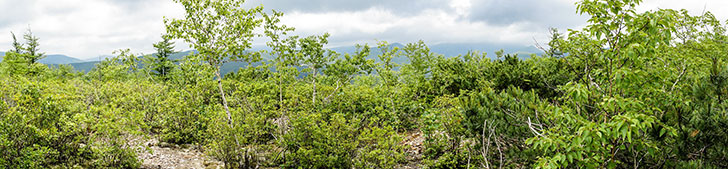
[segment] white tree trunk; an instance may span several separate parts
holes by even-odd
[[[216,75],[218,79],[218,84],[219,92],[220,92],[223,105],[227,114],[228,123],[231,128],[233,127],[233,119],[232,119],[230,110],[229,110],[225,95],[222,85],[222,77],[221,77],[219,69],[216,71]]]
[[[316,68],[313,68],[313,94],[312,99],[314,107],[315,106],[316,100],[316,75],[317,71]]]

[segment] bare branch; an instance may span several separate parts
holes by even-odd
[[[673,90],[674,92],[674,89],[677,83],[680,81],[686,70],[686,66],[685,68],[684,66],[681,72],[676,80],[673,84],[670,90],[670,92],[671,94]]]
[[[485,134],[487,123],[487,119],[485,119],[483,125],[482,133],[481,138],[482,136],[481,144],[483,144],[482,148],[483,147],[485,148],[481,154],[483,156],[485,163],[485,168],[490,169],[489,165],[489,161],[486,154],[489,152],[490,142],[490,138],[492,134],[488,136],[487,143],[487,144],[485,143],[486,139],[485,138]]]
[[[537,135],[541,137],[542,137],[544,136],[540,133],[535,129],[534,129],[533,125],[534,125],[531,121],[530,117],[528,117],[528,121],[527,123],[529,127],[532,131],[533,132]]]
[[[337,84],[336,88],[326,97],[324,98],[324,102],[328,102],[327,103],[331,101],[327,100],[332,96],[333,96],[333,94],[337,92],[340,87],[341,85],[340,86],[340,82],[338,79],[336,83]]]

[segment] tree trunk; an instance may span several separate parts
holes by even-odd
[[[279,89],[279,110],[282,110],[283,109],[283,105],[282,90],[283,85],[282,82],[283,75],[279,67],[279,87],[278,85]]]
[[[316,72],[317,74],[316,68],[313,68],[313,90],[312,101],[314,106],[315,106],[316,98]]]
[[[231,128],[233,127],[233,121],[231,115],[226,99],[223,89],[222,84],[222,77],[221,77],[219,69],[216,71],[216,75],[218,79],[218,86],[221,96],[222,102],[227,114],[228,123]]]

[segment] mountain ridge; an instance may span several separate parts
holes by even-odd
[[[446,57],[454,57],[476,51],[481,52],[485,52],[487,57],[493,59],[498,59],[495,55],[496,51],[502,50],[507,54],[514,54],[523,59],[530,57],[531,54],[543,54],[540,50],[534,46],[513,45],[505,44],[483,43],[441,43],[443,44],[428,45],[431,52],[442,55]],[[96,58],[80,59],[60,54],[51,54],[38,62],[50,65],[55,65],[68,64],[74,67],[77,71],[88,72],[98,63],[108,58],[115,57],[112,55],[101,55]],[[340,54],[352,54],[356,52],[356,45],[346,46],[332,47],[328,48]],[[196,50],[179,51],[169,57],[173,60],[181,59],[190,54],[196,52]],[[237,71],[238,67],[244,66],[248,64],[230,63],[222,66],[225,68],[224,73],[228,73],[232,71]],[[368,58],[379,62],[378,56],[381,52],[374,46],[369,46],[373,48]],[[402,64],[410,62],[404,57],[392,58],[393,63]],[[395,47],[402,48],[406,46],[399,43],[391,43],[389,47]],[[265,45],[261,47],[254,47],[252,50],[256,51],[268,49]],[[270,56],[264,53],[263,59],[265,61],[274,59]],[[0,52],[0,56],[4,55],[5,52]],[[0,57],[0,61],[3,59]]]
[[[75,63],[84,62],[83,60],[72,57],[66,55],[60,54],[48,54],[50,55],[45,55],[46,57],[37,61],[40,63],[47,64],[66,64]],[[5,55],[5,52],[0,51],[0,61],[2,61]]]

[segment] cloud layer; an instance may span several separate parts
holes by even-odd
[[[308,1],[264,0],[249,1],[251,5],[262,5],[267,8],[277,9],[286,12],[285,23],[296,27],[300,33],[306,34],[327,32],[331,33],[334,41],[343,44],[350,44],[354,42],[372,42],[376,39],[381,40],[408,42],[423,40],[432,43],[495,42],[499,43],[534,44],[533,39],[545,40],[548,27],[567,28],[581,26],[587,18],[576,15],[573,0],[433,0],[389,1],[385,0],[359,1],[318,0]]]
[[[263,5],[267,10],[273,9],[285,12],[283,23],[297,28],[297,34],[302,35],[320,34],[326,32],[331,33],[330,46],[351,45],[357,43],[373,43],[377,40],[384,40],[392,42],[411,42],[423,39],[430,44],[441,43],[496,43],[530,45],[536,40],[545,42],[549,26],[562,29],[582,27],[587,19],[575,13],[575,0],[346,0],[247,0],[246,5],[250,6]],[[4,11],[0,18],[0,51],[5,51],[11,47],[10,31],[20,36],[29,26],[41,40],[41,51],[51,54],[59,53],[80,58],[90,58],[110,53],[117,49],[130,48],[135,52],[153,53],[152,43],[160,40],[160,35],[164,32],[163,17],[179,18],[184,15],[182,7],[169,0],[2,0],[0,4],[0,11]],[[728,1],[716,0],[647,0],[638,8],[643,11],[661,8],[686,8],[696,15],[704,10],[711,11],[722,20],[728,19],[728,12],[719,8],[728,6]],[[187,49],[186,45],[178,44],[176,49]]]
[[[117,49],[130,48],[138,52],[153,52],[152,43],[160,40],[160,35],[164,30],[162,16],[182,16],[182,8],[170,1],[124,0],[43,0],[28,1],[22,0],[0,1],[0,9],[10,15],[0,15],[0,50],[5,51],[9,48],[12,40],[10,34],[11,30],[20,38],[29,27],[35,35],[40,38],[41,51],[51,54],[59,53],[79,58],[92,58],[99,55],[108,54]]]

